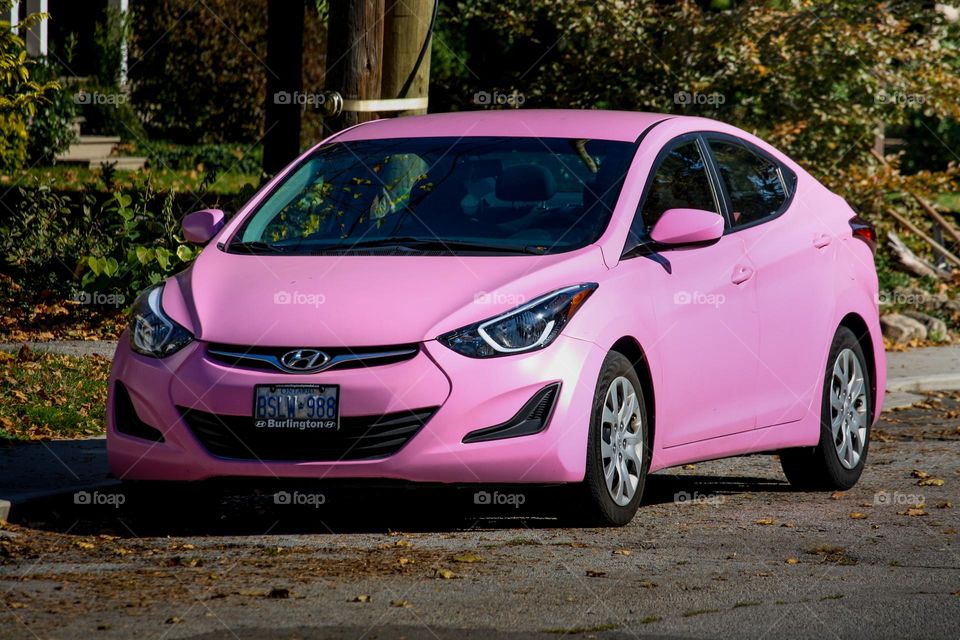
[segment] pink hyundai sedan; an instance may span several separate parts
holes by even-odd
[[[847,489],[858,480],[866,460],[870,429],[881,409],[885,379],[872,227],[789,158],[747,132],[707,119],[627,112],[518,110],[442,114],[370,122],[339,133],[311,149],[276,177],[227,223],[221,210],[205,210],[185,217],[184,236],[206,246],[189,269],[140,295],[114,360],[108,411],[108,449],[112,472],[120,479],[193,481],[216,477],[385,478],[422,482],[571,484],[582,501],[582,512],[598,523],[625,524],[638,508],[648,473],[682,464],[756,452],[778,452],[788,481],[804,488]]]

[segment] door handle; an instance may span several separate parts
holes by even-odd
[[[752,278],[755,272],[753,268],[745,265],[736,266],[730,281],[738,285],[743,283]]]
[[[813,243],[815,247],[819,249],[824,248],[831,244],[832,240],[832,236],[822,233],[815,238]]]

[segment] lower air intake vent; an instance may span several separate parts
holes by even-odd
[[[552,414],[560,387],[560,383],[553,383],[537,392],[511,419],[499,425],[485,428],[468,433],[463,439],[463,443],[473,443],[531,435],[538,433],[545,428]]]

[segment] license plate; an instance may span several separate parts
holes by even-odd
[[[254,397],[254,426],[259,429],[267,429],[309,431],[336,431],[339,427],[339,386],[335,385],[256,385]]]

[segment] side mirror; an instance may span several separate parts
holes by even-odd
[[[185,239],[189,242],[196,244],[206,244],[222,229],[225,223],[225,215],[223,211],[218,209],[206,209],[193,212],[185,216],[182,221],[182,228]]]
[[[651,239],[661,245],[672,246],[707,244],[718,240],[723,236],[725,222],[723,217],[716,213],[698,209],[682,208],[676,208],[665,211],[656,223],[650,233]]]

